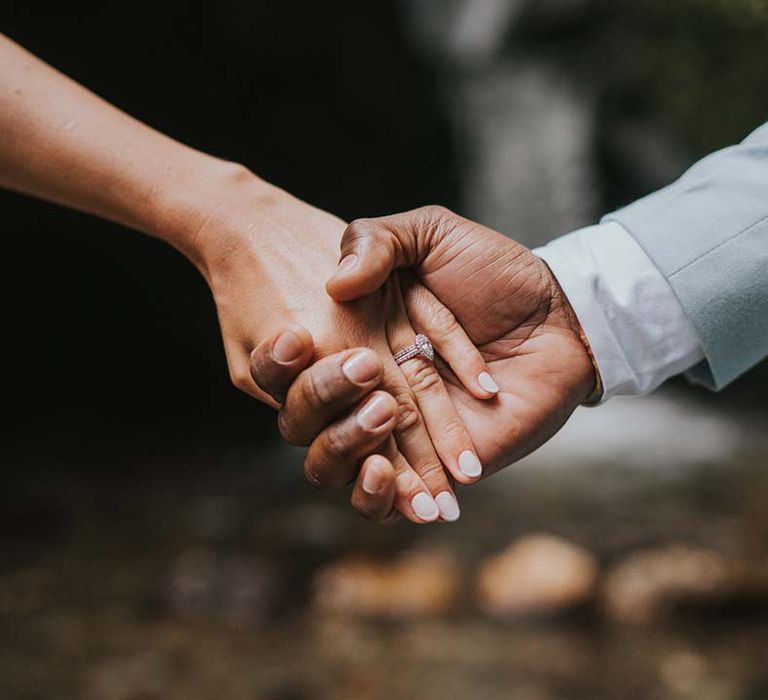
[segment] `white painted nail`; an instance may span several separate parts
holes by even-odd
[[[457,500],[453,494],[447,491],[445,491],[436,496],[435,500],[439,509],[440,515],[442,519],[449,522],[453,522],[459,519],[460,515],[460,510]]]
[[[499,393],[499,388],[496,382],[488,372],[483,372],[478,375],[478,382],[481,387],[485,390],[492,393]]]
[[[466,450],[459,455],[459,466],[461,473],[468,477],[472,477],[472,478],[480,476],[482,472],[482,466],[476,455],[471,450]]]
[[[434,500],[429,494],[423,492],[416,495],[412,500],[411,504],[415,514],[421,519],[425,521],[431,521],[436,519],[440,514],[438,507]]]

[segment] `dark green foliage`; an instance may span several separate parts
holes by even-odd
[[[616,61],[611,69],[610,82],[621,93],[664,123],[698,155],[739,140],[768,119],[768,2],[763,0],[636,0],[618,7],[612,3],[609,35]]]

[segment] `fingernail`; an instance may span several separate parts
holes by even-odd
[[[283,364],[292,362],[300,356],[303,348],[302,344],[298,336],[292,331],[289,330],[282,333],[275,342],[272,348],[272,355],[274,359]]]
[[[372,431],[380,428],[393,418],[393,414],[391,404],[385,396],[379,395],[369,400],[357,413],[357,422],[366,430]]]
[[[461,473],[468,477],[472,477],[472,478],[480,476],[482,472],[482,466],[476,455],[471,450],[466,450],[459,455],[459,466]]]
[[[499,388],[496,382],[488,372],[482,372],[477,377],[479,385],[485,390],[492,393],[499,393]]]
[[[363,479],[362,486],[363,491],[370,495],[375,495],[380,492],[383,486],[383,482],[382,475],[375,469],[369,469],[366,472]]]
[[[379,370],[379,366],[372,352],[362,351],[355,354],[342,365],[342,371],[349,380],[356,384],[363,384],[372,380],[377,377]]]
[[[440,514],[438,507],[434,500],[429,494],[423,492],[416,495],[412,500],[411,504],[414,512],[421,520],[428,521],[435,520]]]
[[[446,491],[439,494],[435,499],[437,505],[439,509],[440,515],[444,521],[453,522],[459,519],[460,515],[460,511],[457,499],[455,497],[451,492]]]
[[[358,256],[355,254],[351,254],[344,257],[341,261],[337,269],[336,274],[344,274],[348,272],[353,269],[356,265],[358,261]]]

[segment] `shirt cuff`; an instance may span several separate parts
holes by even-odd
[[[557,239],[533,252],[546,262],[566,295],[590,343],[604,386],[603,402],[614,395],[638,395],[650,392],[667,379],[696,365],[704,356],[699,338],[670,285],[653,262],[629,233],[619,223],[611,221],[582,229]]]

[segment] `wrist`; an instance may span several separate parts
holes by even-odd
[[[206,276],[211,263],[221,252],[236,245],[245,232],[252,232],[252,227],[231,225],[238,203],[249,201],[251,213],[267,209],[281,191],[260,178],[241,164],[222,160],[200,153],[194,153],[195,157],[183,165],[183,177],[166,179],[166,184],[158,189],[149,208],[151,212],[146,229],[147,233],[168,243],[185,255]]]
[[[574,382],[577,401],[579,405],[593,406],[599,404],[602,399],[604,393],[602,380],[599,368],[587,336],[574,310],[560,285],[545,263],[551,279],[552,288],[551,297],[551,314],[555,314],[560,318],[572,337],[574,350],[570,364],[573,371]]]

